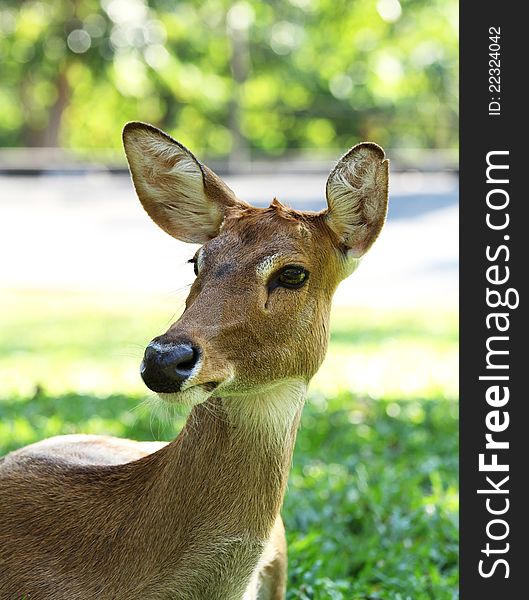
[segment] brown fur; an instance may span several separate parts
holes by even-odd
[[[229,188],[181,145],[149,125],[128,124],[123,135],[136,190],[147,212],[164,230],[181,239],[205,243],[197,255],[199,273],[191,289],[183,316],[161,338],[164,342],[190,340],[202,350],[200,366],[177,394],[160,394],[166,401],[194,405],[187,422],[177,439],[165,446],[94,436],[62,436],[23,448],[0,461],[0,599],[63,600],[113,599],[282,600],[286,584],[286,546],[280,513],[307,384],[322,362],[328,341],[328,320],[332,296],[339,281],[350,272],[381,230],[386,210],[387,164],[380,148],[362,144],[349,152],[332,172],[328,186],[329,212],[303,213],[287,208],[275,199],[267,209],[254,208],[237,200]],[[268,288],[268,280],[286,265],[304,266],[310,275],[301,289]],[[350,192],[362,186],[364,172],[370,194]]]

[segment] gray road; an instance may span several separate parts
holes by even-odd
[[[190,246],[173,240],[154,226],[145,215],[126,176],[105,174],[27,177],[0,176],[0,289],[48,289],[161,295],[180,289],[192,280],[192,268],[184,262],[194,253]],[[458,287],[458,192],[456,176],[445,173],[397,173],[392,175],[390,212],[385,231],[353,277],[342,283],[335,302],[351,306],[456,307]],[[326,176],[322,174],[278,175],[226,176],[228,183],[241,198],[257,205],[267,205],[275,195],[284,203],[300,209],[319,210],[325,206],[324,189]]]

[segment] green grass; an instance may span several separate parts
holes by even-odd
[[[340,311],[334,313],[329,355],[312,385],[309,401],[305,408],[283,513],[289,540],[289,599],[320,600],[447,600],[457,598],[458,485],[457,472],[457,322],[454,314],[368,311]],[[144,344],[171,323],[174,298],[153,304],[104,298],[35,293],[31,294],[4,294],[0,301],[0,454],[51,435],[76,432],[101,433],[140,439],[171,439],[182,425],[183,416],[168,424],[158,420],[144,403],[146,395],[137,372]]]
[[[458,577],[457,405],[451,401],[393,402],[362,399],[343,394],[329,400],[324,411],[310,404],[305,412],[299,437],[284,512],[289,541],[290,573],[290,598],[311,599],[447,600],[456,598]]]

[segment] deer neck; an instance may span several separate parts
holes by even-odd
[[[162,501],[165,507],[178,507],[179,521],[185,520],[190,532],[208,529],[208,524],[214,524],[220,535],[235,535],[242,534],[259,539],[267,539],[281,506],[290,468],[297,430],[306,392],[305,383],[282,383],[263,393],[211,399],[193,409],[184,428],[178,438],[157,454],[157,460],[161,461]]]
[[[226,398],[215,398],[193,409],[183,430],[176,440],[159,451],[135,463],[133,477],[141,479],[141,487],[144,491],[137,522],[142,522],[149,533],[150,550],[146,554],[151,557],[153,569],[164,563],[167,584],[187,598],[183,590],[189,590],[189,598],[202,597],[223,599],[241,598],[258,564],[278,516],[284,496],[300,417],[305,397],[306,384],[281,384],[267,393]],[[137,538],[133,545],[141,543]]]

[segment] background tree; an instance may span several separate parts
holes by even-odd
[[[0,9],[0,144],[4,146],[60,146],[77,149],[119,147],[122,123],[137,118],[158,124],[195,149],[213,156],[247,157],[248,153],[278,155],[292,150],[346,147],[360,139],[372,139],[391,148],[448,148],[457,146],[457,4],[456,0],[298,0],[261,2],[257,0],[184,0],[177,3],[167,0],[4,0]]]

